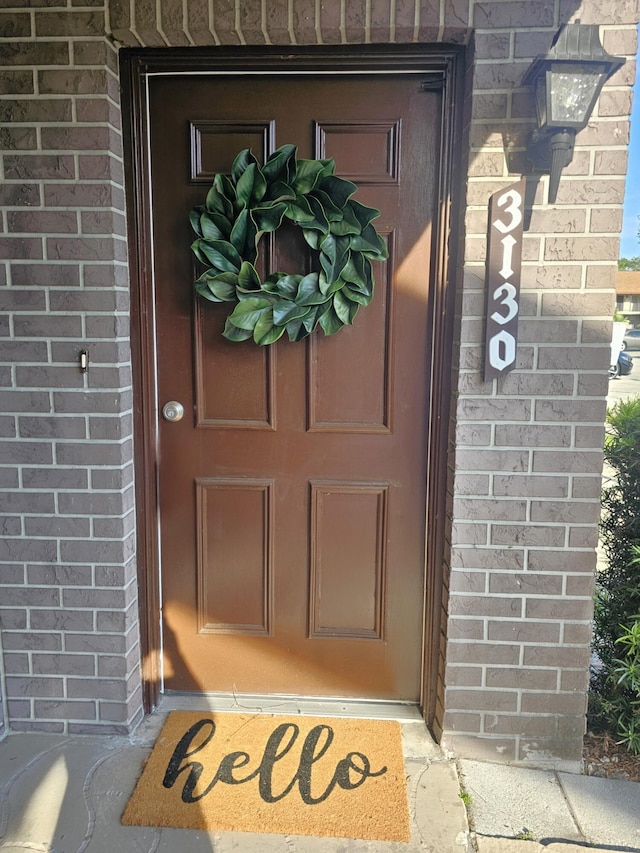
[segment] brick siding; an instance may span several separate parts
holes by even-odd
[[[450,591],[443,727],[447,744],[462,754],[487,759],[570,766],[580,761],[585,718],[603,436],[615,274],[629,132],[629,88],[635,73],[637,4],[561,3],[559,19],[553,16],[554,4],[475,3],[475,61],[469,125],[470,163],[466,213],[465,266],[460,295],[460,366],[456,420]],[[564,20],[602,24],[602,42],[610,52],[630,58],[607,84],[589,127],[579,134],[573,163],[566,169],[554,207],[543,206],[543,186],[537,187],[530,225],[525,231],[517,371],[491,384],[481,379],[487,201],[492,193],[515,180],[524,164],[524,151],[534,112],[529,93],[519,83],[535,55],[548,49],[551,35]]]
[[[12,729],[79,732],[128,730],[141,716],[137,603],[135,572],[131,374],[128,335],[129,296],[126,257],[122,151],[116,52],[105,35],[105,11],[51,3],[32,9],[3,10],[0,47],[2,74],[0,105],[2,157],[0,268],[4,324],[0,341],[2,429],[1,463],[3,536],[0,546],[0,597],[6,714]],[[79,352],[86,347],[91,363],[85,375],[79,370]]]
[[[3,9],[0,18],[0,143],[3,181],[0,185],[0,280],[3,315],[0,321],[0,481],[2,485],[3,538],[0,544],[0,632],[4,671],[2,712],[11,728],[59,731],[130,730],[142,714],[135,568],[131,376],[117,46],[152,46],[409,42],[453,42],[470,44],[465,107],[466,235],[460,248],[450,478],[447,574],[443,596],[441,680],[436,727],[460,754],[541,764],[576,764],[583,733],[610,331],[636,44],[637,0],[560,1],[356,0],[346,3],[311,0],[148,2],[116,0],[109,3],[43,0],[43,5]],[[581,134],[554,207],[543,205],[545,178],[537,188],[529,231],[525,232],[522,300],[517,371],[488,384],[481,377],[487,199],[519,176],[534,108],[521,79],[535,54],[547,50],[560,22],[601,23],[605,48],[630,59],[607,84],[592,122]],[[77,362],[81,348],[90,350],[90,369],[82,375]]]

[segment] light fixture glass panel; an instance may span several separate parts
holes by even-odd
[[[547,122],[547,85],[546,74],[542,73],[536,78],[535,87],[535,95],[537,118],[539,127],[544,127]]]
[[[599,91],[601,80],[606,73],[606,68],[604,64],[586,66],[581,63],[563,63],[553,63],[547,74],[548,85],[550,86],[550,103],[551,114],[548,119],[549,123],[555,126],[567,125],[572,126],[584,124],[588,121],[589,111]]]

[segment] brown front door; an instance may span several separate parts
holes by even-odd
[[[171,423],[160,416],[159,476],[164,677],[167,690],[378,698],[419,701],[423,629],[427,435],[430,400],[432,221],[437,214],[441,92],[425,90],[419,75],[372,75],[158,76],[149,80],[152,212],[157,328],[158,408],[173,399],[184,405],[184,419]],[[353,323],[330,338],[318,332],[304,342],[281,341],[269,347],[228,342],[220,336],[229,307],[194,298],[189,210],[203,203],[214,173],[229,170],[236,153],[249,146],[260,160],[284,143],[297,144],[299,158],[333,157],[337,174],[358,184],[357,200],[382,210],[374,225],[389,243],[389,261],[375,264],[375,297]],[[265,239],[260,253],[267,269],[303,274],[313,261],[299,230],[280,228],[271,247]]]

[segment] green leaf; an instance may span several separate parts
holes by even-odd
[[[238,276],[238,285],[247,291],[259,291],[261,287],[261,280],[254,266],[249,261],[243,261]]]
[[[264,312],[258,319],[253,330],[253,338],[256,344],[263,346],[273,343],[279,339],[285,331],[284,326],[280,327],[275,325],[273,321],[273,312],[270,310]]]
[[[297,161],[297,170],[295,180],[293,183],[293,187],[299,195],[304,195],[313,190],[320,179],[324,177],[325,167],[321,161],[301,159]]]
[[[210,192],[207,197],[206,204],[207,210],[213,213],[218,213],[224,216],[231,221],[235,219],[236,193],[235,188],[228,177],[221,173],[217,173],[214,178],[213,185]]]
[[[236,184],[242,175],[251,164],[259,165],[257,160],[250,149],[242,149],[234,160],[231,171],[232,179]]]
[[[223,173],[217,173],[214,179],[214,185],[220,194],[226,198],[229,202],[233,203],[236,198],[236,189],[228,176]]]
[[[302,278],[299,284],[297,292],[296,301],[301,305],[314,305],[326,302],[327,296],[320,291],[319,284],[319,273],[313,272]]]
[[[337,316],[342,323],[346,325],[350,325],[357,312],[359,306],[350,301],[343,296],[342,292],[339,291],[334,294],[333,301],[333,308]]]
[[[342,277],[338,277],[335,281],[331,282],[327,290],[327,294],[330,295],[334,294],[339,291],[345,286],[345,282]]]
[[[360,224],[362,229],[363,231],[372,220],[380,216],[380,210],[362,204],[354,199],[350,199],[347,204]]]
[[[318,230],[325,234],[329,233],[330,227],[327,217],[320,201],[312,196],[308,196],[307,200],[314,217],[312,220],[306,221],[304,223],[304,228]]]
[[[373,225],[369,224],[363,229],[362,234],[350,238],[350,245],[353,250],[361,252],[366,256],[374,260],[384,260],[388,258],[388,250],[385,242],[377,233]]]
[[[282,181],[279,181],[271,185],[268,185],[263,203],[267,202],[276,203],[283,201],[290,201],[295,200],[296,194],[290,185]]]
[[[339,291],[343,296],[353,302],[366,306],[371,302],[371,295],[366,295],[346,285]]]
[[[257,166],[256,163],[250,163],[247,167],[237,181],[236,190],[238,201],[245,207],[250,206],[250,203],[256,177]]]
[[[342,270],[349,260],[349,241],[347,238],[335,237],[330,233],[320,244],[320,263],[330,285],[339,277]]]
[[[343,208],[348,200],[357,190],[357,186],[351,182],[333,175],[330,175],[323,178],[319,185],[319,189],[327,193],[330,197],[335,205],[341,209]]]
[[[332,305],[329,310],[319,318],[319,323],[326,335],[330,335],[334,334],[341,329],[344,325],[336,313]]]
[[[229,243],[225,241],[214,241],[210,242],[200,241],[195,241],[199,243],[199,248],[213,266],[221,272],[233,272],[238,273],[242,263],[242,259],[234,247]]]
[[[251,199],[252,206],[263,200],[267,187],[267,183],[259,165],[256,165],[256,172]]]
[[[190,247],[197,260],[201,263],[207,265],[205,264],[209,263],[201,248],[202,240],[199,238],[192,243]]]
[[[310,247],[315,250],[318,250],[320,241],[323,235],[322,232],[315,230],[307,230],[306,228],[302,228],[304,238]]]
[[[314,215],[306,198],[305,199],[303,196],[296,198],[295,202],[288,203],[286,209],[286,217],[297,223],[305,223],[314,220]]]
[[[231,230],[228,240],[241,257],[244,255],[247,235],[247,223],[249,219],[249,210],[243,209],[236,219]]]
[[[205,209],[202,205],[191,210],[189,214],[189,221],[191,226],[193,230],[199,237],[203,236],[200,223],[200,219],[202,214]]]
[[[260,339],[257,343],[260,345],[268,345],[274,343],[282,337],[285,331],[285,327],[273,326],[271,331],[262,337]],[[255,332],[254,334],[254,340],[255,338]]]
[[[279,203],[267,208],[254,208],[251,212],[251,216],[258,232],[271,232],[277,230],[280,226],[286,210],[286,204]]]
[[[371,261],[367,258],[363,258],[363,266],[366,282],[363,288],[357,285],[356,288],[361,290],[365,293],[370,296],[373,294],[374,282]]]
[[[262,292],[278,295],[277,285],[280,278],[287,274],[280,272],[275,272],[266,277],[261,286]]]
[[[317,162],[321,163],[323,167],[322,178],[335,174],[335,160],[332,158],[326,158],[324,159],[319,159]]]
[[[306,330],[303,330],[302,320],[299,318],[289,322],[285,327],[290,341],[296,341],[301,339],[306,336]],[[301,336],[301,331],[303,332]]]
[[[236,301],[236,287],[238,284],[238,276],[233,273],[224,273],[212,276],[208,270],[200,276],[196,281],[196,289],[199,294],[212,301]]]
[[[286,182],[290,177],[291,173],[289,166],[290,160],[296,156],[296,145],[287,144],[280,147],[269,156],[262,169],[265,178],[270,185],[282,180]]]
[[[348,235],[359,235],[362,229],[360,224],[351,208],[348,205],[343,208],[343,218],[339,221],[332,222],[331,227],[332,234],[343,236]]]
[[[322,206],[325,215],[329,222],[339,221],[343,218],[342,208],[337,206],[327,193],[320,190],[315,190],[309,199],[316,198]]]
[[[351,251],[348,261],[341,272],[341,276],[345,281],[361,285],[365,285],[367,280],[365,272],[365,262],[370,263],[359,253]]]
[[[211,241],[218,240],[228,240],[231,232],[231,224],[227,218],[221,214],[208,212],[205,211],[201,216],[200,221],[200,226],[202,234],[205,240]]]
[[[294,299],[302,276],[285,274],[280,274],[280,277],[277,281],[275,287],[275,292],[286,298]]]
[[[229,200],[217,189],[214,180],[214,184],[210,189],[206,197],[206,209],[211,213],[217,213],[227,218],[233,218],[233,206]]]
[[[363,272],[365,278],[364,283],[360,282],[349,282],[350,288],[366,296],[370,300],[373,293],[374,284],[371,263],[369,259],[356,253],[356,258],[361,258]]]
[[[330,307],[330,303],[325,304],[327,305],[317,306],[309,311],[309,313],[302,318],[302,322],[307,334],[311,334],[318,323],[318,319],[321,313]]]
[[[223,332],[223,336],[230,341],[238,342],[247,340],[252,337],[252,330],[246,330],[238,328],[231,321],[229,316],[227,318]]]
[[[229,318],[233,324],[238,328],[252,331],[260,318],[265,312],[269,312],[272,321],[272,302],[268,298],[260,297],[249,297],[240,300],[235,307]]]
[[[251,207],[256,203],[262,200],[266,192],[267,184],[263,174],[257,163],[250,163],[238,180],[236,190],[238,201],[242,207]]]
[[[301,318],[309,312],[308,307],[289,300],[283,299],[273,305],[273,322],[278,325],[286,325],[289,321]]]
[[[251,221],[249,211],[245,208],[239,214],[231,230],[229,238],[230,242],[241,256],[245,254],[245,246],[247,242],[248,226]]]
[[[328,293],[328,289],[331,283],[327,278],[326,273],[322,269],[319,274],[319,278],[318,285],[320,290],[322,294],[327,295]]]
[[[218,298],[210,288],[206,282],[196,281],[195,285],[195,289],[198,294],[209,301],[219,303],[226,300]]]

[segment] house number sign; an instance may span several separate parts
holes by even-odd
[[[525,186],[526,181],[523,179],[517,183],[492,195],[489,202],[489,219],[486,276],[486,307],[485,360],[484,379],[488,381],[514,369],[516,358],[518,321]]]

